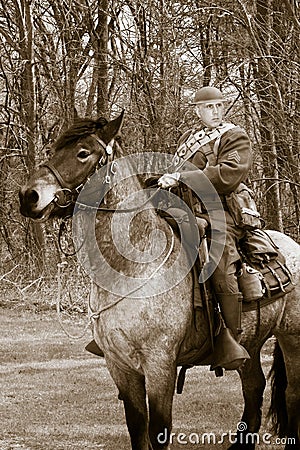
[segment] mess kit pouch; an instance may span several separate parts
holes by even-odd
[[[253,191],[247,187],[244,183],[241,183],[235,191],[225,197],[228,210],[234,221],[237,226],[244,229],[248,230],[252,230],[261,228],[261,221],[259,212],[258,212],[255,204]]]
[[[294,289],[293,277],[285,263],[285,259],[276,245],[268,234],[262,230],[257,230],[247,233],[244,239],[240,241],[241,250],[243,257],[254,270],[252,271],[244,271],[240,273],[239,283],[244,288],[246,300],[250,301],[249,292],[247,292],[247,282],[249,285],[249,277],[256,272],[257,279],[251,278],[251,282],[257,281],[258,277],[262,286],[263,296],[267,298],[271,298],[282,295],[289,292]],[[260,298],[259,294],[256,298]],[[258,276],[257,272],[261,273]]]

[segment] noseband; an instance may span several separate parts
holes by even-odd
[[[109,184],[111,180],[111,176],[109,174],[109,170],[113,175],[115,172],[115,165],[113,159],[113,152],[114,138],[107,144],[95,134],[89,135],[94,138],[97,142],[105,151],[105,157],[103,154],[93,169],[87,176],[77,187],[71,188],[69,184],[65,181],[58,170],[49,162],[40,166],[47,168],[54,176],[58,182],[61,187],[55,194],[53,201],[59,208],[66,208],[76,201],[77,197],[84,185],[97,170],[107,164],[107,172],[105,177],[104,182]]]
[[[58,208],[67,208],[73,203],[75,204],[78,196],[81,190],[93,174],[106,165],[106,174],[104,178],[103,183],[110,185],[112,176],[115,175],[117,163],[114,159],[113,148],[114,142],[114,138],[107,144],[96,135],[94,134],[89,135],[94,138],[105,151],[105,155],[102,155],[93,169],[85,179],[77,187],[73,188],[68,187],[68,183],[63,178],[57,169],[50,163],[46,163],[41,167],[45,167],[54,175],[61,187],[55,194],[53,201]],[[161,188],[157,187],[152,195],[144,201],[141,205],[137,205],[131,208],[124,209],[115,207],[113,208],[97,206],[92,206],[80,203],[78,203],[80,209],[95,209],[99,211],[110,212],[127,213],[141,210],[144,206],[152,201]]]

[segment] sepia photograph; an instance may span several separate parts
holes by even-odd
[[[0,0],[0,248],[1,258],[0,281],[0,450],[300,450],[300,70],[300,10],[298,0],[144,0]]]

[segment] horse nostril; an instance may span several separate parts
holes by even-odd
[[[27,190],[24,195],[25,201],[29,204],[36,204],[38,202],[39,198],[39,194],[34,190]]]

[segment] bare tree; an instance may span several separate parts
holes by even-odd
[[[15,259],[21,240],[37,260],[37,269],[42,269],[41,250],[48,236],[39,225],[28,225],[16,212],[16,198],[18,186],[23,180],[45,157],[57,135],[79,115],[92,117],[113,115],[122,109],[126,110],[124,131],[126,135],[125,146],[128,152],[145,150],[173,152],[181,134],[196,124],[197,119],[190,105],[193,92],[203,85],[215,85],[221,88],[231,100],[227,118],[245,127],[252,140],[254,153],[253,182],[261,210],[269,227],[287,231],[296,238],[300,237],[299,164],[299,9],[293,0],[273,0],[249,2],[245,0],[219,0],[212,3],[205,0],[190,0],[174,2],[170,0],[31,0],[0,0],[0,44],[1,48],[0,71],[0,114],[2,125],[1,171],[2,233],[1,249]],[[8,187],[13,178],[15,188]],[[22,240],[15,238],[18,233],[23,236]],[[15,206],[11,209],[13,197]]]

